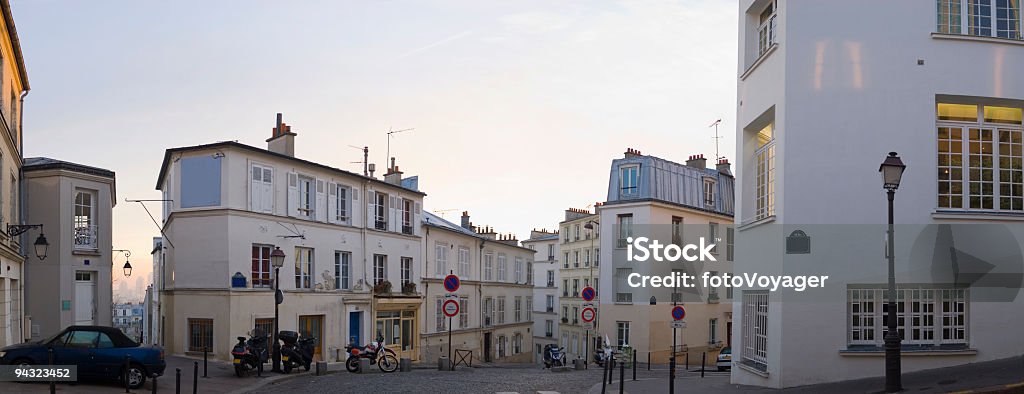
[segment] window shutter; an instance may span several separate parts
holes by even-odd
[[[273,176],[273,168],[263,168],[262,173],[263,181],[262,179],[261,191],[262,211],[269,213],[273,213],[274,209],[274,199]]]
[[[397,218],[397,203],[398,197],[391,195],[393,196],[389,196],[388,204],[389,204],[387,212],[388,216],[388,227],[389,231],[395,232],[399,232],[401,224],[400,220],[396,220]]]
[[[414,202],[413,223],[412,222],[413,229],[413,234],[420,235],[421,229],[421,202]]]
[[[262,210],[263,203],[262,202],[262,168],[255,165],[250,165],[250,205],[249,209],[252,211],[258,211]]]
[[[365,217],[364,224],[366,228],[375,228],[375,217],[374,206],[376,198],[376,193],[372,190],[367,190],[367,198],[366,200],[368,209],[367,209]]]
[[[338,223],[337,216],[338,216],[337,205],[338,199],[337,190],[339,186],[335,183],[329,183],[328,186],[327,213],[327,221],[330,223]]]
[[[298,174],[294,172],[288,172],[288,178],[287,215],[293,217],[298,217],[299,215],[298,211],[299,201]]]
[[[327,221],[326,197],[325,194],[325,180],[316,179],[315,212],[315,220],[323,222]]]

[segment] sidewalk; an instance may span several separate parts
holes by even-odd
[[[912,393],[1024,393],[1024,357],[1013,358],[903,374],[902,380],[904,392]],[[714,393],[747,393],[762,392],[785,393],[879,393],[884,392],[884,377],[880,377],[806,386],[784,389],[768,389],[759,387],[735,385],[729,383],[728,375],[710,376],[701,379],[698,374],[689,372],[679,374],[675,381],[675,389],[677,393],[701,392]],[[625,393],[667,393],[669,385],[668,378],[640,378],[636,381],[629,380],[628,373],[624,389]],[[619,387],[618,373],[616,371],[612,385],[607,386],[606,393],[618,393]],[[601,383],[596,383],[588,390],[589,394],[601,394]]]

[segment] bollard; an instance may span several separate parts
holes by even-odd
[[[702,352],[702,356],[701,361],[702,359],[701,368],[701,378],[704,378],[705,366],[705,360],[706,352]]]
[[[124,375],[123,373],[124,381],[123,379],[125,389],[125,393],[130,393],[129,388],[129,379],[128,377],[130,365],[130,356],[126,354],[125,358],[124,371]]]
[[[689,362],[688,351],[685,356],[685,366],[686,370],[689,370]]]
[[[669,388],[669,392],[670,394],[674,394],[674,384],[676,365],[676,361],[674,357],[670,359],[670,369]]]
[[[327,367],[327,362],[325,361],[318,361],[316,362],[315,363],[315,375],[319,376],[327,373],[328,368]]]
[[[181,369],[179,368],[174,368],[176,369],[175,386],[175,392],[176,394],[180,394],[181,373]]]
[[[609,360],[606,360],[602,372],[602,377],[601,394],[606,394],[606,390],[607,386],[605,383],[606,378],[606,374],[605,371],[610,367],[610,363]]]
[[[652,370],[651,369],[651,354],[652,353],[648,352],[647,356],[648,361],[647,366],[648,371]]]
[[[636,366],[637,362],[636,355],[636,350],[633,350],[632,369],[633,374],[632,378],[633,382],[637,380],[636,375]]]
[[[208,347],[204,347],[203,358],[203,378],[208,378],[208,355],[209,349]]]
[[[151,383],[151,394],[156,394],[157,392],[157,379],[159,375],[158,375],[154,373],[154,374],[151,375],[152,382]]]
[[[412,368],[411,362],[411,358],[401,358],[399,363],[401,372],[410,372]]]
[[[624,394],[624,385],[625,377],[624,379],[625,367],[625,363],[621,363],[619,364],[620,374],[620,381],[619,394]]]
[[[197,389],[198,381],[198,371],[199,367],[198,365],[198,361],[194,362],[193,383],[193,394],[197,394],[198,393]]]
[[[52,366],[54,362],[53,360],[54,356],[52,347],[48,347],[48,365]],[[56,390],[55,389],[55,381],[51,378],[49,385],[50,394],[55,394]]]

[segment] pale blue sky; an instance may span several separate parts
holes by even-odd
[[[605,198],[610,162],[629,147],[682,163],[689,154],[715,155],[710,123],[722,117],[722,155],[734,158],[737,4],[729,0],[691,0],[640,2],[457,1],[90,1],[13,0],[13,9],[33,89],[24,104],[26,157],[47,156],[110,169],[117,173],[118,206],[114,209],[114,248],[132,249],[135,274],[115,285],[115,291],[135,296],[149,279],[150,238],[158,233],[142,208],[123,199],[160,198],[154,187],[164,149],[231,139],[263,148],[278,111],[297,133],[296,156],[360,172],[361,153],[348,145],[370,146],[371,161],[384,169],[387,128],[417,128],[392,139],[392,154],[406,175],[419,175],[428,210],[454,209],[444,217],[454,221],[461,210],[469,210],[475,222],[525,238],[532,227],[555,228],[567,207],[581,208]]]

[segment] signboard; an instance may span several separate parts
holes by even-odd
[[[581,318],[583,322],[593,322],[596,316],[596,311],[592,308],[584,308],[581,312]]]
[[[595,298],[596,294],[596,292],[593,288],[588,286],[583,289],[581,293],[582,298],[586,301],[591,301]]]
[[[682,320],[685,316],[685,309],[681,306],[676,306],[672,309],[671,313],[674,320]]]
[[[461,284],[460,279],[455,274],[450,274],[445,277],[443,283],[445,289],[449,292],[454,292],[458,290]]]
[[[444,315],[450,318],[455,316],[459,314],[460,309],[459,302],[453,299],[448,299],[443,302],[443,311]]]
[[[686,328],[686,321],[676,320],[671,322],[672,328]]]
[[[592,322],[584,322],[583,321],[582,326],[584,330],[593,330],[595,329],[594,322],[590,321]]]

